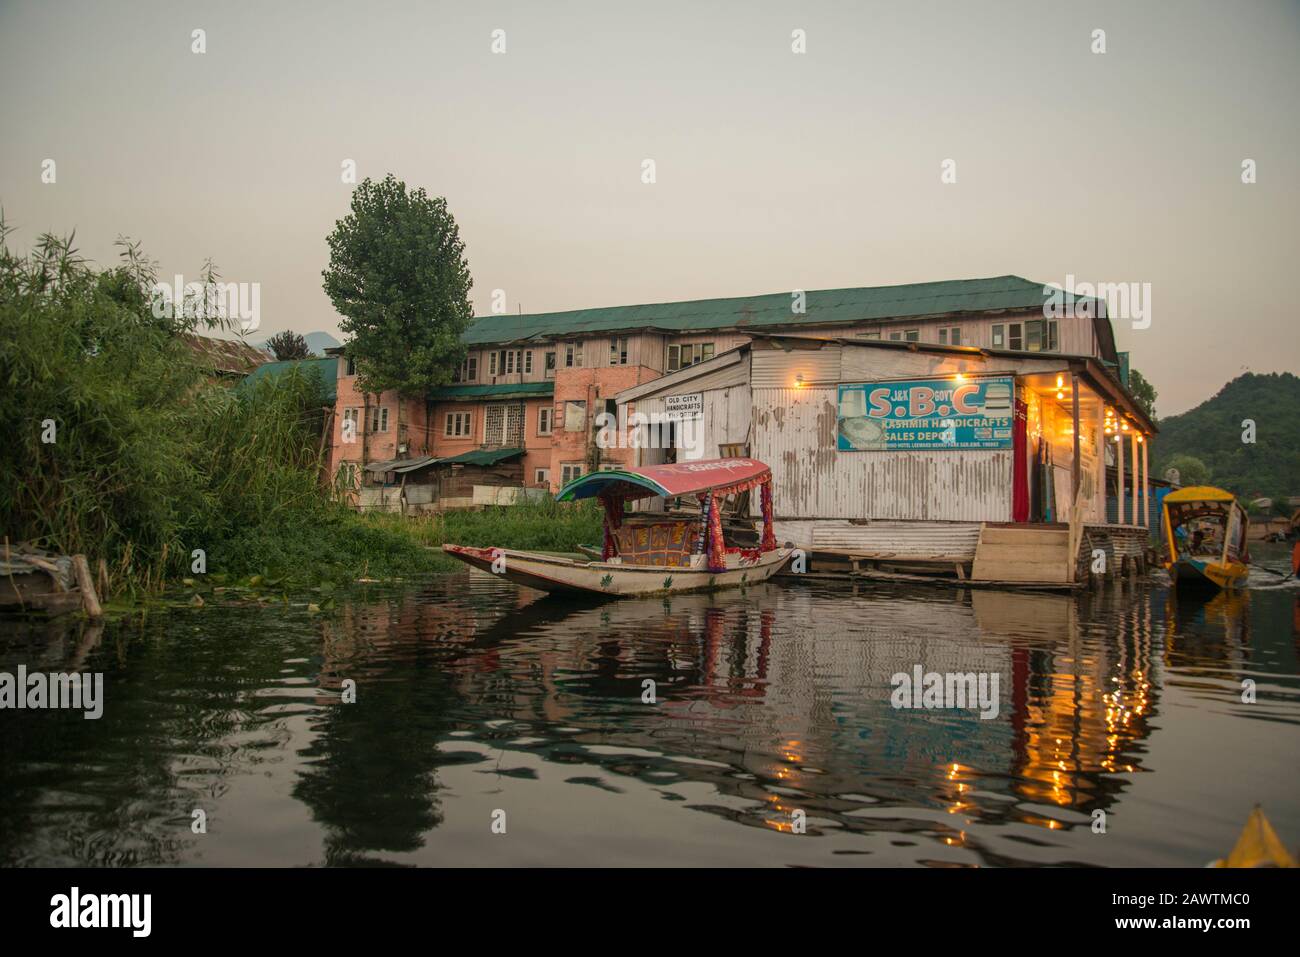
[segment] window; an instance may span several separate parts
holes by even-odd
[[[584,474],[585,468],[582,463],[562,463],[561,468],[561,480],[562,484],[566,484],[579,477]]]
[[[489,376],[495,377],[497,375],[498,365],[498,353],[494,351],[489,354]]]
[[[565,408],[564,431],[569,432],[581,432],[585,430],[586,424],[585,416],[586,412],[586,401],[565,401]]]
[[[537,434],[541,436],[551,435],[553,430],[553,417],[554,411],[552,407],[548,406],[543,406],[538,409],[537,425]]]
[[[556,353],[553,351],[548,351],[545,353],[544,366],[544,374],[546,378],[554,378],[556,367]]]
[[[508,404],[501,403],[489,404],[486,408],[484,418],[484,434],[483,441],[485,445],[513,447],[523,445],[524,405],[518,402]]]
[[[915,342],[919,341],[920,333],[918,328],[904,331],[904,340],[910,342]]]
[[[1035,352],[1044,351],[1054,352],[1059,350],[1059,328],[1057,320],[1041,319],[1003,325],[999,324],[992,327],[992,344],[994,348],[1005,348],[1010,350]]]
[[[518,350],[511,350],[502,352],[502,366],[504,374],[510,375],[520,371],[522,362],[522,351]]]
[[[610,366],[628,364],[628,337],[616,337],[611,339]]]
[[[469,355],[462,363],[453,376],[453,381],[458,382],[468,382],[477,379],[477,355]]]
[[[444,435],[448,437],[468,437],[472,434],[471,419],[471,412],[453,412],[446,415]]]
[[[1044,319],[1027,321],[1024,325],[1026,351],[1058,351],[1058,325],[1056,320],[1048,320]]]
[[[549,486],[549,468],[536,468],[534,474],[534,484],[541,486]]]
[[[352,407],[344,410],[343,418],[341,426],[341,431],[342,441],[346,443],[353,443],[355,440],[360,422],[360,408]]]
[[[939,343],[947,345],[961,345],[961,331],[960,327],[941,327],[939,330]]]
[[[354,376],[356,373],[356,368],[355,359],[349,356],[345,358],[345,376]]]
[[[370,432],[388,432],[389,411],[388,407],[375,407],[370,409]]]
[[[564,344],[565,354],[565,367],[579,368],[583,366],[582,345],[580,342],[568,342]]]
[[[526,374],[531,374],[533,367],[533,350],[528,350],[524,352],[524,359],[523,372]]]
[[[873,331],[871,332],[861,332],[857,334],[857,336],[863,338],[871,340],[878,340],[882,337],[879,331]]]
[[[713,357],[714,353],[714,343],[694,343],[692,344],[670,345],[668,349],[667,371],[674,371],[697,364]]]

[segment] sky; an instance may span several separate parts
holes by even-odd
[[[338,333],[338,317],[321,288],[328,233],[350,205],[342,164],[355,160],[358,179],[392,174],[447,200],[467,247],[477,314],[487,314],[497,288],[511,311],[526,312],[1016,274],[1039,282],[1150,283],[1150,321],[1115,320],[1118,345],[1157,388],[1160,416],[1186,411],[1242,372],[1300,371],[1300,343],[1291,295],[1300,210],[1300,1],[1000,2],[781,3],[461,2],[0,2],[0,204],[20,250],[43,232],[75,233],[81,255],[110,266],[119,235],[140,241],[165,275],[193,280],[208,257],[227,281],[260,284],[261,336],[285,329]],[[1243,161],[1254,160],[1255,183],[1243,183]],[[803,30],[805,53],[793,52],[793,30]],[[655,182],[643,182],[644,160],[654,160]]]

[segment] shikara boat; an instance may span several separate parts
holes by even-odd
[[[1300,866],[1296,859],[1284,846],[1260,807],[1256,804],[1228,857],[1211,862],[1209,866],[1220,868],[1295,868]]]
[[[1231,493],[1210,486],[1193,486],[1170,493],[1163,500],[1164,525],[1167,538],[1168,559],[1165,564],[1175,582],[1204,589],[1233,588],[1244,583],[1248,575],[1246,539],[1248,520],[1246,513]]]
[[[791,547],[777,547],[772,521],[771,470],[763,463],[749,458],[726,458],[589,473],[570,482],[557,493],[556,500],[564,502],[596,497],[604,507],[604,536],[599,560],[582,561],[556,555],[491,547],[485,549],[446,543],[442,550],[466,563],[525,586],[550,592],[615,596],[638,596],[736,587],[766,581],[790,559]],[[729,543],[723,531],[722,508],[725,499],[757,487],[761,490],[763,534],[756,548]],[[694,498],[700,505],[699,515],[627,515],[625,504],[639,500]]]

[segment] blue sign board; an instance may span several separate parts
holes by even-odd
[[[842,451],[868,450],[1011,449],[1014,402],[1014,377],[1008,376],[980,378],[950,378],[840,385],[838,395],[837,448]]]

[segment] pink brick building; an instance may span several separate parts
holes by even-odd
[[[845,336],[1093,356],[1118,367],[1120,360],[1103,303],[1094,303],[1083,315],[1053,316],[1044,311],[1044,285],[1008,275],[994,278],[595,309],[528,315],[491,315],[477,319],[464,336],[467,354],[454,383],[424,397],[400,398],[394,393],[363,396],[343,350],[336,350],[339,377],[329,465],[332,476],[350,472],[368,484],[383,482],[383,474],[364,471],[363,465],[430,458],[442,460],[482,450],[499,452],[520,469],[523,485],[555,490],[573,477],[600,467],[635,464],[635,448],[601,448],[597,440],[597,415],[616,412],[616,394],[747,343],[755,331],[812,336]]]

